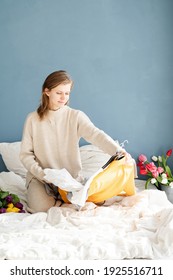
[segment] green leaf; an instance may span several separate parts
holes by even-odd
[[[165,168],[167,173],[168,173],[169,177],[173,177],[170,169],[169,166],[165,166],[167,167]]]
[[[0,209],[2,206],[2,202],[0,200]]]
[[[18,202],[20,202],[20,200],[18,196],[14,194],[11,194],[11,195],[13,199],[12,200],[13,204],[14,204]]]
[[[2,207],[6,208],[6,207],[8,203],[7,203],[5,199],[2,203]]]
[[[165,170],[166,167],[166,160],[163,154],[162,157],[162,163]]]
[[[150,177],[146,182],[145,185],[145,189],[148,189],[148,184],[150,183],[151,179]]]
[[[0,194],[0,198],[3,199],[9,195],[9,192],[3,192]]]
[[[158,182],[161,183],[162,183],[162,178],[158,176],[157,179]]]
[[[173,182],[173,178],[169,178],[169,182]]]

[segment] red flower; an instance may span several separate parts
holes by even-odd
[[[138,162],[137,165],[137,166],[141,167],[144,166],[142,162]]]
[[[143,175],[147,175],[148,171],[147,170],[144,166],[140,166],[140,174]]]
[[[140,169],[140,174],[143,175],[147,175],[148,173],[146,169]]]
[[[172,149],[171,149],[167,151],[166,154],[167,157],[170,157],[172,153]]]
[[[146,168],[152,173],[158,170],[157,169],[157,168],[153,162],[146,164]]]

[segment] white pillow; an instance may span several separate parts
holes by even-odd
[[[3,142],[5,143],[0,143],[0,153],[5,164],[7,169],[10,171],[12,171],[22,177],[26,177],[26,173],[27,171],[20,160],[19,156],[20,152],[20,150],[21,142],[15,142],[9,143]]]

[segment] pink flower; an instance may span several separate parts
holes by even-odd
[[[156,170],[157,171],[153,171],[152,174],[153,177],[156,178],[159,176],[159,172]]]
[[[171,149],[167,151],[166,154],[167,157],[170,157],[172,153],[172,149]]]
[[[146,166],[147,170],[151,172],[152,173],[158,170],[157,169],[157,168],[153,162],[146,164]]]
[[[157,170],[159,174],[164,172],[164,169],[162,167],[158,167]]]
[[[138,158],[139,160],[139,161],[143,163],[147,161],[147,157],[143,154],[141,154],[141,156],[140,154]]]

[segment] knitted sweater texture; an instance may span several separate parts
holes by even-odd
[[[27,169],[31,176],[35,177],[39,180],[43,181],[44,173],[45,168],[61,169],[64,168],[75,178],[77,178],[82,167],[81,162],[79,146],[79,141],[82,136],[86,141],[95,145],[106,153],[113,155],[116,151],[121,150],[121,147],[109,136],[101,130],[97,128],[83,112],[78,110],[73,109],[67,106],[65,106],[56,111],[49,111],[45,118],[41,121],[36,111],[29,114],[25,122],[23,133],[20,156],[20,158],[26,169]]]

